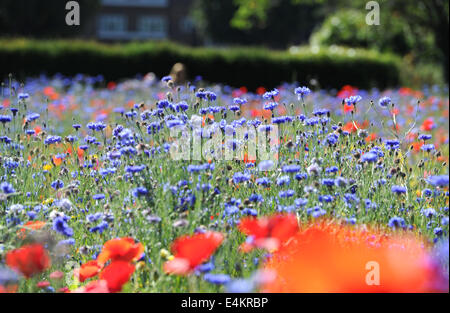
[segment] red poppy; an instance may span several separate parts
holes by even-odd
[[[129,262],[123,261],[114,261],[104,269],[100,274],[100,279],[106,281],[108,288],[110,292],[121,292],[123,285],[127,283],[135,270],[135,266]]]
[[[435,128],[434,120],[431,118],[427,118],[422,124],[420,129],[423,131],[429,131]]]
[[[46,251],[42,245],[38,244],[30,244],[14,250],[8,252],[6,256],[6,264],[11,268],[23,274],[26,278],[30,278],[34,275],[42,272],[50,266],[50,259]]]
[[[266,91],[267,90],[263,87],[259,87],[256,89],[256,93],[259,95],[263,95]]]
[[[96,280],[98,281],[93,281],[88,284],[73,291],[71,292],[74,293],[108,293],[111,291],[108,289],[108,285],[107,281],[103,280]]]
[[[262,292],[412,292],[422,292],[433,291],[440,286],[441,281],[430,260],[423,243],[416,238],[403,235],[389,235],[376,231],[324,221],[324,222],[312,224],[299,233],[287,244],[274,253],[264,265],[264,271],[272,273],[272,279],[263,284]],[[378,276],[375,268],[379,269]]]
[[[280,214],[269,217],[256,218],[250,217],[242,219],[239,225],[239,230],[243,233],[253,238],[251,242],[246,242],[240,246],[243,252],[247,252],[255,247],[267,249],[268,251],[272,251],[276,250],[290,239],[298,230],[298,223],[296,217],[291,214],[284,215]]]
[[[100,266],[96,260],[92,260],[82,264],[80,268],[74,270],[74,276],[77,277],[80,282],[84,282],[84,281],[97,275],[100,271],[102,267]]]
[[[198,234],[191,236],[183,236],[176,239],[172,245],[171,249],[175,258],[169,261],[164,264],[164,269],[166,273],[172,274],[185,275],[210,258],[210,257],[220,245],[225,237],[220,232],[209,232]]]
[[[50,282],[46,281],[41,281],[37,283],[36,286],[37,287],[41,289],[42,289],[46,288],[50,286]]]
[[[5,293],[16,293],[16,292],[18,288],[18,286],[16,285],[12,285],[4,286],[0,285],[0,294]]]
[[[27,230],[38,230],[45,226],[46,224],[45,222],[41,221],[29,221],[23,225],[25,226],[23,227],[19,230],[17,234],[20,239],[25,239]]]
[[[365,139],[366,142],[368,143],[376,140],[377,139],[377,135],[376,133],[372,133],[368,135]]]
[[[354,105],[349,105],[345,104],[344,107],[344,113],[355,112],[355,108]]]
[[[107,88],[110,90],[114,90],[117,86],[117,84],[115,82],[111,81],[109,83],[108,81]]]
[[[344,85],[341,90],[338,92],[337,96],[342,99],[349,98],[347,97],[353,96],[357,94],[358,90],[357,88],[350,85]]]
[[[129,262],[138,260],[142,255],[144,251],[144,246],[140,243],[135,243],[134,239],[127,237],[123,238],[118,238],[107,241],[104,245],[101,253],[97,256],[97,261],[100,266],[103,266],[108,260],[117,261],[124,261]]]

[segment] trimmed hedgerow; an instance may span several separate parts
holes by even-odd
[[[254,89],[260,86],[273,87],[282,82],[317,80],[322,88],[338,88],[346,84],[350,84],[362,88],[378,87],[383,88],[401,85],[401,61],[398,57],[369,50],[336,48],[300,48],[295,51],[272,51],[261,48],[245,48],[241,47],[225,48],[198,48],[188,47],[168,42],[153,42],[118,44],[110,44],[87,41],[45,40],[44,41],[21,39],[8,40],[3,38],[0,42],[0,76],[4,77],[10,73],[22,78],[43,73],[51,75],[57,73],[72,75],[80,73],[92,75],[102,74],[107,80],[114,80],[152,72],[159,76],[167,75],[175,62],[183,62],[187,67],[188,71],[202,76],[207,82],[222,83],[237,87],[244,86]]]

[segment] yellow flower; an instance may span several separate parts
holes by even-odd
[[[173,257],[168,250],[164,249],[161,249],[160,251],[160,255],[162,258],[170,260],[170,256],[171,257],[173,258]]]
[[[45,205],[51,204],[55,201],[54,200],[53,198],[49,198],[43,201],[44,206]]]
[[[52,165],[48,164],[47,164],[43,166],[43,169],[47,171],[49,171],[52,167]]]

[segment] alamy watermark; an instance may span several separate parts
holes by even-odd
[[[379,286],[380,284],[380,266],[378,262],[374,261],[370,261],[366,263],[365,269],[369,271],[366,275],[365,280],[366,284],[370,286]]]
[[[202,121],[200,119],[191,123],[192,127],[184,125],[177,125],[170,128],[170,155],[173,160],[235,160],[250,162],[269,160],[276,166],[278,159],[279,143],[280,145],[278,125],[274,124],[254,126],[250,125],[244,125],[237,127],[226,126],[222,128],[216,123],[201,128]]]
[[[66,4],[65,9],[69,11],[66,15],[65,20],[66,24],[69,26],[79,26],[80,24],[80,6],[78,2],[76,1],[68,1]]]
[[[371,10],[367,13],[365,21],[367,25],[380,25],[380,6],[378,2],[376,1],[368,1],[365,6],[366,10]]]

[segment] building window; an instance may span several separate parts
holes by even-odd
[[[167,22],[166,18],[162,16],[158,16],[154,15],[155,16],[142,16],[138,19],[137,28],[138,32],[143,36],[147,36],[150,38],[167,38],[168,34],[167,26]]]
[[[117,6],[127,6],[146,7],[167,7],[168,5],[168,0],[102,0],[102,5]]]
[[[185,17],[180,20],[180,30],[185,33],[192,33],[194,29],[194,23],[191,17]]]
[[[106,14],[100,16],[99,20],[98,29],[98,33],[100,38],[114,38],[119,36],[127,31],[127,17],[123,15],[115,14]]]

